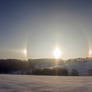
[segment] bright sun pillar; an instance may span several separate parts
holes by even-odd
[[[92,57],[92,50],[89,50],[89,57]]]
[[[24,49],[23,52],[25,57],[27,57],[27,49]]]
[[[54,52],[54,55],[56,59],[59,59],[61,56],[61,52],[59,48],[56,48]]]

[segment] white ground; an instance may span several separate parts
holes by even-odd
[[[64,77],[59,76],[61,77],[53,76],[39,76],[23,75],[0,75],[0,92],[92,92],[92,77],[65,77],[63,76]]]

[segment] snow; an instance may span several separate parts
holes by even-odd
[[[85,62],[87,63],[81,62],[76,62],[72,64],[70,65],[71,64],[66,64],[68,65],[64,67],[67,68],[70,73],[72,69],[76,69],[79,73],[80,76],[85,76],[89,75],[88,72],[90,70],[92,70],[92,62]]]
[[[0,92],[92,92],[92,77],[91,77],[85,76],[87,77],[78,76],[74,77],[70,76],[40,76],[24,75],[0,75]]]

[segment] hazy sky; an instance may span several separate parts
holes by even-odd
[[[28,57],[33,58],[53,58],[53,52],[56,47],[60,48],[63,54],[62,58],[66,59],[68,58],[87,57],[89,48],[92,49],[92,0],[0,0],[0,58],[25,58],[24,53],[23,55],[23,50],[27,48],[28,50]]]

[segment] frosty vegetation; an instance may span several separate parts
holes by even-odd
[[[71,59],[64,61],[66,60],[56,59],[30,59],[27,61],[23,60],[9,59],[4,59],[0,60],[0,73],[3,74],[20,74],[35,75],[51,75],[66,76],[85,76],[90,75],[91,77],[92,73],[92,58],[79,58],[75,59]]]

